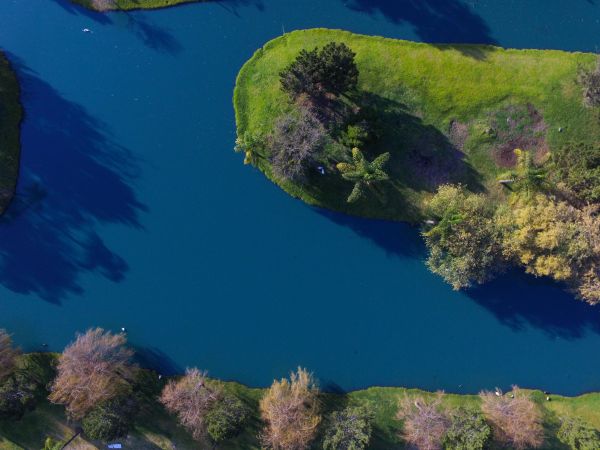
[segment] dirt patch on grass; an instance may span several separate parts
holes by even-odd
[[[448,133],[448,137],[450,141],[458,150],[462,151],[464,150],[464,146],[469,136],[469,129],[468,125],[452,119],[449,129]]]
[[[541,114],[530,104],[525,105],[511,105],[492,114],[491,125],[497,142],[492,146],[492,157],[498,166],[509,168],[514,167],[517,161],[514,150],[518,148],[533,152],[535,162],[541,162],[548,153],[549,149],[546,139],[547,126]]]

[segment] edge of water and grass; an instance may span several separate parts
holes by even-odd
[[[279,73],[292,62],[301,49],[320,47],[331,41],[344,42],[355,52],[359,71],[358,90],[384,116],[385,128],[369,152],[375,155],[388,151],[392,154],[388,166],[391,182],[385,184],[387,204],[365,200],[350,204],[345,201],[353,185],[338,174],[334,164],[330,165],[327,176],[312,174],[304,185],[273,177],[266,149],[252,149],[258,156],[257,167],[272,181],[289,194],[309,204],[353,215],[415,223],[423,219],[424,204],[439,184],[444,165],[423,177],[422,168],[408,170],[410,148],[447,145],[455,126],[462,130],[464,142],[460,142],[462,160],[446,172],[456,172],[441,182],[463,183],[473,190],[486,191],[491,201],[504,200],[505,194],[497,179],[507,168],[498,166],[492,154],[492,145],[484,132],[490,121],[512,105],[533,105],[542,116],[546,128],[545,143],[550,150],[570,141],[592,142],[600,140],[600,128],[597,115],[583,105],[581,90],[576,81],[579,70],[593,68],[598,55],[552,50],[517,50],[485,45],[430,44],[356,34],[346,31],[319,28],[289,32],[268,42],[245,63],[238,74],[233,98],[238,136],[251,135],[268,136],[272,131],[276,118],[294,108],[280,87]]]
[[[20,90],[18,80],[7,59],[0,51],[0,214],[4,212],[14,195],[19,171],[20,145],[20,125],[23,115],[23,110],[20,101]]]
[[[171,7],[188,3],[203,2],[208,0],[114,0],[114,7],[108,8],[111,10],[127,10],[150,9],[155,9]],[[74,3],[93,10],[99,10],[94,7],[92,0],[70,0]]]
[[[395,418],[399,398],[405,395],[430,397],[437,394],[421,390],[396,387],[372,387],[345,393],[322,393],[322,410],[324,414],[348,404],[357,405],[368,405],[374,414],[372,442],[369,448],[375,450],[403,449],[404,445],[398,436],[401,429],[400,424]],[[51,404],[43,399],[34,410],[28,413],[18,422],[5,422],[0,419],[0,450],[41,449],[47,435],[64,442],[77,434],[77,424],[67,421],[63,407]],[[157,401],[154,406],[140,415],[127,439],[118,440],[127,448],[182,449],[212,448],[195,442],[188,433],[179,426],[174,418],[166,413]],[[590,393],[574,397],[551,395],[551,401],[546,401],[546,394],[538,390],[528,390],[543,412],[546,441],[544,448],[549,450],[566,448],[555,439],[560,417],[578,417],[600,430],[600,393]],[[236,382],[223,382],[224,389],[237,396],[248,405],[251,411],[251,419],[241,435],[222,444],[218,448],[228,450],[241,449],[260,449],[257,437],[262,426],[257,405],[266,389],[249,387]],[[478,395],[446,394],[442,400],[447,406],[477,407],[480,401]],[[72,443],[74,449],[94,449],[103,447],[102,443],[89,441],[79,435]],[[50,367],[58,355],[51,353],[32,354]]]

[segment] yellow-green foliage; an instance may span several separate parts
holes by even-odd
[[[340,30],[312,29],[286,34],[267,43],[245,64],[238,75],[234,98],[238,134],[269,135],[276,117],[291,108],[289,100],[280,89],[279,74],[296,56],[301,49],[311,49],[333,41],[346,43],[357,55],[356,60],[359,70],[359,90],[402,105],[407,114],[421,121],[423,126],[432,125],[441,133],[447,134],[451,122],[455,120],[468,125],[470,135],[465,145],[465,163],[478,173],[481,183],[495,198],[504,196],[497,183],[497,176],[504,170],[497,167],[489,153],[490,136],[486,134],[492,112],[509,104],[534,104],[548,126],[547,137],[550,147],[554,148],[568,141],[592,141],[600,139],[600,128],[592,112],[583,105],[581,88],[576,81],[579,67],[593,68],[596,55],[549,50],[517,50],[475,45],[436,45],[360,35]],[[391,197],[402,196],[404,203],[378,205],[373,201],[350,207],[343,196],[336,196],[332,189],[347,189],[346,185],[332,184],[325,186],[301,186],[279,180],[274,181],[289,193],[309,203],[360,215],[413,221],[420,218],[425,199],[431,195],[432,190],[406,179],[408,170],[403,165],[402,154],[409,150],[401,137],[392,142],[382,142],[380,148],[375,144],[374,154],[391,151],[390,172],[393,189]],[[258,166],[273,180],[268,163],[264,158]]]

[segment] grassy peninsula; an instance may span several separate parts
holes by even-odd
[[[120,10],[152,9],[164,8],[186,3],[197,2],[206,0],[71,0],[72,2],[97,11]]]
[[[403,423],[396,419],[399,399],[407,395],[411,398],[422,397],[428,399],[436,398],[436,394],[414,389],[390,387],[373,387],[344,394],[321,394],[321,411],[325,415],[346,405],[365,406],[373,412],[373,430],[369,449],[378,450],[404,449],[405,445],[399,435]],[[36,407],[19,420],[0,419],[0,450],[43,449],[45,438],[52,437],[55,441],[64,442],[76,435],[79,423],[67,420],[63,406],[50,404],[42,394]],[[124,448],[199,449],[214,448],[212,442],[195,441],[177,422],[175,418],[169,415],[155,399],[147,398],[148,403],[139,414],[127,438],[116,439],[124,444]],[[540,391],[527,391],[542,411],[545,440],[543,449],[566,449],[566,445],[559,443],[556,434],[562,418],[579,418],[600,431],[600,393],[592,393],[574,397],[551,395],[551,401],[546,401],[546,395]],[[251,415],[242,433],[218,445],[218,449],[261,449],[258,436],[263,426],[259,411],[259,401],[268,390],[248,387],[234,382],[222,382],[225,391],[239,398],[248,406]],[[22,365],[37,376],[51,373],[58,355],[50,353],[31,353],[19,357],[28,363]],[[477,395],[446,394],[443,398],[443,405],[449,408],[463,407],[468,408],[478,408],[481,402]],[[73,448],[84,449],[104,448],[103,444],[80,435],[72,442]],[[150,382],[143,390],[146,396],[155,389]],[[156,372],[148,372],[150,378],[156,380]],[[46,383],[51,379],[41,377]],[[314,448],[320,448],[317,441]]]
[[[0,213],[4,212],[14,194],[19,170],[20,142],[20,124],[22,117],[22,108],[20,102],[20,91],[18,82],[15,74],[12,70],[8,61],[0,51]]]
[[[498,115],[508,116],[510,106],[531,104],[542,114],[547,130],[545,138],[550,149],[572,140],[594,142],[600,138],[600,127],[595,113],[581,103],[581,90],[576,83],[578,68],[594,67],[596,55],[548,50],[512,50],[480,45],[436,45],[354,34],[346,31],[323,29],[312,29],[292,32],[271,41],[258,50],[239,72],[234,94],[234,102],[238,135],[253,134],[264,136],[272,132],[276,118],[293,108],[280,88],[279,75],[301,50],[322,46],[331,41],[346,43],[355,53],[359,72],[357,105],[365,109],[373,109],[382,122],[372,153],[390,152],[389,173],[392,181],[384,187],[390,192],[387,205],[372,201],[350,204],[346,203],[347,185],[340,177],[313,177],[303,186],[272,177],[267,153],[259,161],[258,168],[288,193],[310,204],[362,216],[416,222],[424,218],[424,204],[440,182],[462,182],[479,189],[487,189],[492,196],[503,196],[496,177],[506,169],[494,159],[495,142],[485,132]],[[429,165],[412,154],[422,148],[429,152]],[[451,150],[459,150],[463,155],[450,155]],[[460,161],[450,160],[452,156],[461,157]]]
[[[342,30],[313,29],[291,32],[268,42],[251,57],[238,74],[234,95],[238,139],[236,149],[246,153],[245,163],[254,165],[289,194],[310,204],[354,215],[424,224],[423,233],[430,254],[426,265],[458,290],[486,281],[510,265],[520,265],[530,274],[550,277],[567,285],[578,297],[592,304],[600,302],[600,164],[600,68],[597,55],[550,50],[515,50],[483,45],[436,45],[354,34]]]

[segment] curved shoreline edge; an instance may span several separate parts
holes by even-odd
[[[4,53],[0,52],[0,215],[5,211],[14,196],[19,172],[20,149],[20,128],[23,117],[23,108],[20,102],[20,89],[17,77]]]
[[[168,8],[186,4],[187,3],[197,3],[209,1],[210,0],[146,0],[146,4],[142,5],[138,1],[126,0],[116,0],[117,7],[108,9],[107,11],[102,11],[92,6],[92,0],[69,0],[75,4],[97,12],[126,11],[147,10]]]
[[[373,386],[368,388],[346,392],[329,392],[325,389],[320,395],[322,414],[327,414],[345,404],[369,406],[373,413],[373,426],[375,430],[368,448],[372,450],[388,450],[405,448],[399,436],[402,424],[395,418],[399,400],[403,395],[431,398],[438,394],[418,389]],[[76,434],[77,422],[68,421],[62,406],[52,405],[46,400],[41,400],[34,410],[29,412],[18,422],[0,422],[0,449],[35,448],[50,434],[65,440]],[[547,394],[538,390],[525,389],[543,412],[543,423],[547,439],[544,450],[561,450],[565,447],[554,438],[561,417],[579,417],[595,428],[600,429],[600,392],[589,393],[571,397],[550,394],[551,401],[546,400]],[[127,443],[143,443],[149,430],[152,437],[182,449],[205,448],[180,427],[174,417],[165,416],[158,407],[139,417],[130,433]],[[224,450],[251,449],[259,450],[260,446],[257,438],[262,426],[258,402],[268,388],[253,388],[234,381],[221,381],[225,390],[243,400],[251,410],[251,419],[241,434],[223,443],[218,447]],[[449,407],[479,408],[480,400],[477,394],[458,394],[446,393],[442,402]],[[22,355],[33,357],[45,366],[54,367],[59,354],[51,352],[39,353],[33,352]],[[152,380],[159,373],[141,365]],[[19,446],[3,447],[6,443],[10,444],[16,438]],[[164,384],[170,377],[163,377]],[[89,442],[80,437],[82,443]]]

